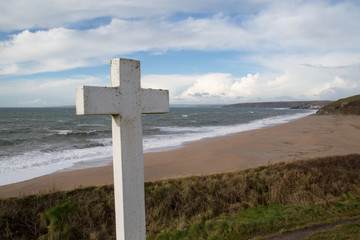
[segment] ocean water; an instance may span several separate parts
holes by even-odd
[[[62,170],[83,168],[106,165],[112,161],[111,116],[77,116],[74,108],[0,108],[0,186],[21,181]],[[262,128],[268,126],[285,123],[314,113],[314,111],[308,110],[277,109],[265,108],[232,108],[210,107],[172,107],[169,114],[143,115],[143,142],[144,152],[162,151],[178,147],[188,142],[232,134],[239,132]]]

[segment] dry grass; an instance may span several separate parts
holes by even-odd
[[[114,239],[115,230],[114,229],[115,220],[114,213],[113,186],[104,186],[102,187],[93,187],[65,192],[56,192],[43,195],[32,195],[22,198],[13,198],[0,200],[0,239],[99,239]],[[69,209],[65,208],[66,203],[73,207]]]
[[[154,238],[161,233],[188,229],[195,224],[201,224],[210,219],[233,215],[245,209],[261,206],[270,206],[274,205],[289,206],[311,204],[325,204],[335,196],[354,191],[360,191],[360,155],[349,155],[286,163],[282,163],[235,172],[204,176],[199,176],[145,183],[147,238]],[[0,239],[115,239],[113,186],[102,186],[75,190],[67,192],[56,192],[43,195],[33,195],[22,198],[0,199]]]
[[[233,214],[245,209],[259,206],[280,205],[297,205],[326,202],[330,196],[335,196],[360,189],[360,155],[342,156],[287,163],[283,163],[236,172],[205,176],[192,177],[181,179],[161,181],[146,183],[146,204],[148,231],[155,234],[175,229],[181,230],[187,228],[191,223],[205,221],[223,215]]]
[[[319,114],[330,114],[351,115],[360,115],[360,95],[354,95],[356,96],[347,97],[349,98],[340,99],[337,101],[329,104],[325,106],[316,113]]]

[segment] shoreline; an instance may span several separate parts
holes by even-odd
[[[0,172],[0,186],[26,181],[38,177],[52,174],[63,171],[99,167],[109,165],[112,161],[112,154],[111,137],[106,135],[99,139],[98,136],[92,137],[91,134],[103,134],[101,130],[86,130],[84,135],[77,136],[75,142],[72,135],[77,135],[84,130],[76,130],[75,128],[71,130],[53,130],[49,131],[50,137],[45,140],[39,145],[38,149],[28,149],[20,144],[17,148],[12,147],[4,149],[10,157],[5,157],[5,161],[0,162],[3,168]],[[241,132],[259,129],[270,126],[282,124],[316,113],[314,110],[294,111],[287,109],[283,109],[279,112],[271,110],[271,114],[262,111],[261,109],[259,113],[266,113],[267,117],[258,115],[251,111],[240,111],[240,113],[246,115],[245,120],[241,120],[237,114],[231,114],[229,124],[225,124],[228,120],[224,121],[221,125],[217,126],[217,124],[203,125],[205,119],[190,120],[186,118],[198,115],[197,113],[186,112],[190,115],[184,115],[174,110],[173,112],[178,114],[179,119],[171,123],[172,119],[163,119],[169,126],[157,126],[156,122],[145,122],[146,127],[143,138],[143,153],[158,152],[167,151],[179,148],[188,143],[219,137],[231,135]],[[29,140],[28,146],[37,145],[40,141]],[[91,126],[90,122],[89,124],[78,124],[78,126]],[[187,121],[191,121],[189,126],[183,126]],[[213,117],[218,118],[218,109]],[[177,122],[180,118],[181,123],[179,127]],[[60,138],[58,143],[53,140]],[[60,144],[60,149],[55,145]],[[208,108],[204,114],[208,114]],[[65,129],[69,127],[65,126],[61,127]],[[24,149],[26,153],[22,153]]]
[[[78,148],[74,145],[65,151],[54,151],[49,154],[40,150],[34,151],[29,151],[29,156],[23,155],[15,156],[10,162],[5,160],[3,168],[0,174],[0,186],[4,186],[29,180],[39,177],[65,171],[92,168],[106,166],[112,163],[112,153],[111,138],[105,138],[99,142],[99,146],[96,145],[89,148]],[[248,120],[242,123],[219,126],[194,126],[186,127],[183,132],[184,126],[178,128],[173,126],[168,130],[159,128],[161,136],[161,131],[175,132],[175,134],[166,134],[161,137],[152,137],[152,134],[143,136],[143,154],[168,151],[180,148],[187,144],[219,137],[227,136],[246,131],[261,129],[265,127],[283,124],[315,113],[315,110],[310,110],[291,112],[287,109],[283,109],[286,113],[252,120]],[[69,134],[76,133],[72,130],[56,131],[56,136],[61,135],[67,136]],[[17,163],[12,167],[11,162]],[[92,142],[93,139],[84,139]],[[43,161],[51,164],[42,164]],[[193,115],[189,113],[186,118]],[[182,132],[176,133],[178,131]]]
[[[147,181],[193,175],[203,175],[237,170],[284,161],[289,161],[328,156],[360,153],[359,143],[360,137],[360,116],[311,115],[282,124],[220,137],[212,138],[185,144],[179,148],[161,152],[152,152],[144,154],[144,177]],[[0,198],[13,197],[56,190],[69,190],[78,187],[112,184],[113,180],[112,164],[107,166],[59,172],[12,184],[0,186]]]

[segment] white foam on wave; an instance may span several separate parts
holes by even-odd
[[[71,168],[80,164],[81,168],[93,167],[92,161],[96,161],[104,165],[108,164],[108,159],[112,157],[112,153],[111,138],[105,138],[101,139],[94,139],[94,142],[101,143],[106,146],[98,146],[89,148],[77,149],[73,149],[51,152],[32,151],[24,154],[0,159],[0,186],[27,180],[44,175]],[[315,111],[309,111],[300,113],[267,118],[256,120],[248,123],[228,126],[214,126],[192,127],[177,127],[171,126],[158,128],[163,134],[148,136],[144,136],[143,143],[144,152],[152,152],[165,150],[179,147],[188,142],[198,141],[204,139],[233,134],[235,133],[258,129],[268,126],[281,124],[315,113]],[[69,134],[66,131],[61,134]]]
[[[102,146],[90,148],[78,149],[71,149],[54,152],[31,151],[24,154],[11,157],[4,158],[0,160],[0,186],[22,181],[28,180],[33,178],[63,170],[67,168],[71,168],[74,164],[81,162],[86,162],[104,158],[108,158],[112,156],[112,145],[108,146]],[[85,164],[83,168],[87,168]]]
[[[214,126],[192,127],[176,127],[172,126],[166,127],[158,127],[161,131],[166,132],[172,132],[175,134],[159,135],[155,135],[147,137],[144,137],[144,152],[152,152],[161,151],[182,146],[183,144],[200,140],[233,134],[235,133],[259,129],[269,126],[278,125],[313,114],[316,111],[309,111],[300,113],[279,116],[266,118],[252,121],[248,123],[226,126]]]
[[[105,126],[102,124],[90,123],[92,124],[86,123],[88,124],[77,124],[77,126],[84,127],[92,127]]]
[[[55,130],[53,131],[57,132],[58,135],[69,135],[67,134],[74,132],[71,130]]]

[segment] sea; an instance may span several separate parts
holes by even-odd
[[[27,180],[55,172],[109,165],[112,159],[111,116],[96,115],[78,116],[75,112],[75,107],[62,107],[60,108],[0,108],[0,186]],[[226,108],[218,106],[205,107],[201,106],[172,106],[168,114],[151,114],[142,116],[143,130],[143,148],[145,153],[159,151],[163,151],[178,148],[187,143],[215,137],[228,135],[285,123],[315,113],[315,110],[307,110],[280,108]]]

